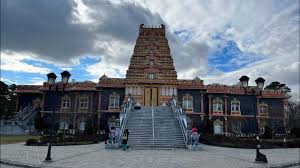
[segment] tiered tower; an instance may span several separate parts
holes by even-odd
[[[126,79],[131,80],[139,80],[143,83],[147,82],[154,83],[164,83],[171,80],[176,81],[177,79],[177,74],[175,68],[173,64],[173,60],[171,56],[167,38],[165,36],[165,26],[163,25],[156,27],[146,27],[141,23],[139,30],[139,35],[136,41],[136,44],[134,48],[134,52],[131,58],[129,68],[126,75]]]
[[[164,103],[171,98],[171,96],[177,94],[177,73],[173,64],[173,60],[171,56],[170,50],[167,39],[165,35],[165,26],[163,25],[156,27],[147,27],[141,24],[139,28],[139,35],[136,41],[136,44],[134,48],[134,52],[131,58],[129,67],[127,71],[125,83],[126,91],[126,95],[132,95],[136,100],[136,101],[142,105],[149,106],[151,105],[156,106]]]

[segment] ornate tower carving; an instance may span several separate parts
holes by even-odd
[[[141,24],[139,28],[139,35],[136,41],[136,44],[134,48],[134,52],[131,58],[129,67],[127,71],[126,78],[126,82],[132,83],[129,81],[134,81],[140,83],[140,82],[145,83],[158,83],[162,84],[166,83],[170,84],[171,83],[176,83],[177,77],[177,73],[173,64],[173,60],[170,53],[170,49],[168,43],[168,41],[165,35],[165,26],[163,25],[156,27],[147,27]]]

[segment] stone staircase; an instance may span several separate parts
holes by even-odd
[[[141,109],[132,111],[128,120],[126,127],[130,131],[129,137],[128,144],[135,149],[166,149],[181,148],[185,148],[185,144],[184,142],[182,133],[178,123],[174,117],[170,108],[171,107],[157,107],[153,108],[153,117],[152,114],[152,108],[141,107]]]
[[[32,130],[34,130],[34,125],[33,121],[38,111],[36,108],[33,108],[29,106],[27,107],[26,107],[16,115],[13,119],[9,120],[1,120],[0,127],[0,135],[22,135],[27,134]]]

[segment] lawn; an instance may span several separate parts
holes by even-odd
[[[26,140],[31,138],[38,139],[40,138],[40,136],[24,135],[7,136],[5,136],[1,135],[0,138],[0,144],[9,144],[14,143],[25,142]]]

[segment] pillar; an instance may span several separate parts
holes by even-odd
[[[101,89],[98,93],[98,104],[97,111],[100,112],[101,108],[101,93],[102,93]]]
[[[201,95],[201,113],[204,113],[204,96],[202,92]]]
[[[224,96],[224,104],[225,106],[224,111],[224,115],[227,115],[227,100],[228,96]]]
[[[256,109],[256,116],[260,115],[259,114],[259,106],[260,108],[259,98],[257,96],[256,101],[256,106],[257,104]]]
[[[224,117],[225,131],[225,136],[228,132],[228,128],[227,123],[228,125],[227,117]]]
[[[212,103],[211,95],[209,95],[209,115],[213,114],[212,113],[211,108],[211,101]]]
[[[43,94],[42,96],[41,107],[41,111],[44,111],[45,109],[45,100],[46,94]]]

